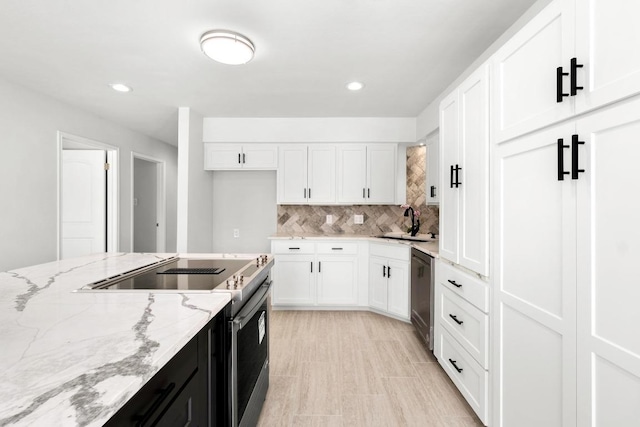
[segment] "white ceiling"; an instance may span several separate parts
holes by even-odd
[[[11,81],[24,85],[171,144],[177,144],[177,107],[188,106],[206,117],[415,117],[536,0],[108,0],[2,0],[0,4],[0,75]],[[254,61],[242,66],[229,66],[216,63],[201,54],[198,43],[201,34],[212,29],[228,29],[243,33],[257,45]],[[121,81],[135,88],[131,94],[116,93],[107,84]],[[356,93],[346,91],[345,84],[353,79],[365,82],[365,89]]]

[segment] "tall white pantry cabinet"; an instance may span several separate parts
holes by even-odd
[[[640,155],[640,26],[635,22],[640,13],[640,2],[621,0],[555,0],[492,56],[492,139],[492,269],[493,291],[492,320],[492,426],[551,426],[640,426],[640,309],[640,282],[635,265],[640,257],[640,228],[637,224],[640,210],[640,178],[637,172]]]

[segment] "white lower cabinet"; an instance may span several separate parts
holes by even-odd
[[[409,261],[410,257],[410,248],[406,246],[371,243],[370,248],[369,271],[369,306],[403,320],[408,321],[410,317]]]
[[[488,389],[489,367],[489,319],[488,315],[489,301],[489,287],[475,275],[465,272],[442,260],[438,260],[436,264],[434,332],[435,336],[434,353],[439,362],[483,423],[488,424],[488,404],[489,400]]]
[[[272,300],[273,306],[294,306],[301,307],[324,306],[355,306],[358,302],[358,248],[356,243],[332,242],[334,243],[290,240],[272,242],[272,251],[275,255],[275,264],[273,270],[273,278],[274,282]]]

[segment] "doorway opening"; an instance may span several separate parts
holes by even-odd
[[[117,173],[118,148],[110,145],[79,136],[58,132],[58,250],[57,256],[59,260],[103,252],[116,252],[118,248],[118,194]]]
[[[137,153],[132,153],[131,164],[132,199],[131,204],[132,231],[131,236],[131,247],[134,252],[165,252],[166,242],[166,231],[165,162],[158,159]]]

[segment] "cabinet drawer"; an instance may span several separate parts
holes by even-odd
[[[478,278],[464,272],[444,262],[439,262],[436,271],[437,282],[441,284],[484,312],[488,314],[489,308],[489,288],[483,281]]]
[[[483,368],[487,368],[488,319],[487,315],[442,285],[438,283],[438,300],[441,325],[446,328]]]
[[[272,241],[272,253],[279,254],[315,254],[315,243],[306,241],[296,240],[287,240],[283,241]]]
[[[444,328],[440,328],[436,339],[440,341],[439,345],[440,353],[436,355],[440,364],[481,420],[486,426],[487,420],[488,372],[483,369],[457,342]]]
[[[380,257],[396,259],[402,261],[410,261],[410,247],[406,245],[402,244],[388,244],[388,245],[376,243],[371,243],[369,251],[371,256],[380,256]]]
[[[332,254],[336,255],[345,254],[357,254],[358,250],[358,246],[357,243],[327,242],[319,242],[316,246],[318,254]]]

